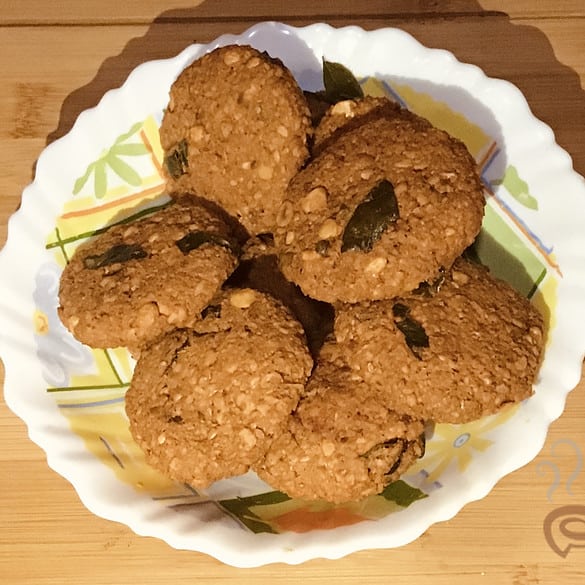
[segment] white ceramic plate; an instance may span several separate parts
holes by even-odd
[[[585,231],[585,189],[583,179],[573,172],[569,156],[556,145],[551,130],[533,117],[521,93],[509,83],[487,78],[477,67],[460,63],[448,52],[426,48],[402,31],[390,29],[367,32],[354,26],[337,30],[321,23],[301,29],[265,22],[238,36],[224,36],[209,45],[192,45],[174,59],[146,63],[134,70],[122,88],[108,92],[97,107],[82,114],[68,135],[47,148],[38,160],[35,180],[23,193],[21,209],[10,219],[8,241],[1,255],[0,348],[6,371],[5,398],[11,409],[27,423],[31,439],[46,451],[49,465],[72,483],[85,505],[97,515],[129,525],[137,533],[161,538],[176,548],[203,551],[235,566],[253,566],[274,562],[298,563],[316,557],[337,558],[359,549],[401,546],[415,539],[433,523],[450,518],[467,503],[485,496],[500,478],[530,461],[542,447],[549,424],[561,414],[567,393],[578,383],[585,346]],[[123,399],[134,366],[125,350],[94,351],[75,342],[56,318],[59,273],[78,243],[107,224],[144,211],[162,200],[161,153],[157,132],[172,81],[188,63],[210,49],[230,43],[248,43],[283,59],[305,90],[321,88],[321,58],[344,63],[360,78],[367,93],[387,94],[464,140],[478,161],[486,187],[487,211],[478,249],[481,259],[533,300],[546,314],[549,327],[547,351],[532,399],[497,415],[464,426],[438,425],[423,459],[399,482],[380,495],[355,504],[336,507],[287,499],[250,475],[218,483],[202,492],[170,483],[148,468],[128,432]]]

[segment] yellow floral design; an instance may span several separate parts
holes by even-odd
[[[425,483],[431,484],[439,480],[444,473],[448,469],[455,463],[457,469],[461,474],[465,471],[472,460],[474,451],[483,452],[492,445],[493,441],[486,437],[490,432],[513,417],[519,406],[517,404],[506,408],[496,415],[489,416],[473,422],[461,425],[443,424],[436,425],[432,439],[427,444],[425,457],[411,469],[408,474],[424,471]]]
[[[61,411],[67,418],[73,432],[84,440],[86,449],[112,470],[118,479],[170,506],[198,505],[208,497],[186,486],[177,485],[150,469],[129,431],[124,409],[124,394],[132,375],[133,363],[126,349],[94,350],[70,342],[58,320],[56,290],[60,271],[81,242],[103,231],[112,224],[133,220],[166,204],[168,197],[164,195],[165,180],[162,165],[164,154],[159,140],[157,119],[151,116],[134,125],[107,148],[99,159],[89,164],[74,186],[72,196],[66,203],[47,239],[46,248],[53,252],[56,263],[39,276],[54,286],[37,286],[38,290],[53,292],[35,299],[37,310],[33,316],[39,354],[47,372],[45,377]],[[338,506],[289,499],[275,492],[215,501],[217,505],[254,532],[306,532],[315,529],[332,528],[379,519],[405,507],[440,488],[447,472],[465,473],[473,458],[494,444],[492,431],[512,418],[517,411],[517,404],[497,414],[465,425],[437,425],[424,458],[408,471],[408,483],[396,482],[381,494],[356,503]],[[464,141],[477,160],[485,183],[488,200],[483,232],[490,235],[476,248],[481,261],[497,268],[504,265],[496,254],[500,245],[512,250],[530,278],[518,289],[546,309],[548,320],[554,312],[558,271],[551,250],[544,249],[526,226],[493,196],[487,171],[499,152],[499,147],[487,133],[445,104],[404,85],[393,85],[370,78],[363,82],[363,90],[370,95],[389,95]],[[510,279],[518,272],[516,262],[512,270],[499,275]],[[496,251],[489,245],[492,240],[499,242]]]
[[[45,312],[38,309],[35,309],[33,316],[33,320],[35,333],[38,335],[46,335],[49,331],[49,319]]]

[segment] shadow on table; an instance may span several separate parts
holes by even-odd
[[[265,11],[273,19],[300,26],[323,19],[335,26],[359,23],[367,29],[396,25],[409,32],[425,45],[450,50],[462,61],[475,63],[489,76],[502,77],[516,84],[524,94],[535,116],[552,126],[558,143],[573,156],[575,169],[585,175],[585,153],[571,148],[575,143],[583,139],[581,135],[585,124],[585,95],[576,72],[558,61],[546,35],[535,27],[513,24],[506,13],[484,11],[476,1],[462,0],[455,6],[458,12],[447,12],[445,8],[415,9],[408,0],[391,0],[383,3],[382,10],[371,4],[359,10],[360,16],[350,13],[351,3],[343,2],[336,6],[336,16],[328,18],[328,2],[317,0],[312,4],[315,15],[277,15],[268,4]],[[145,35],[131,40],[119,55],[106,59],[91,82],[71,93],[63,103],[58,126],[47,138],[47,144],[66,134],[82,111],[97,104],[107,90],[120,86],[135,67],[144,61],[172,57],[193,42],[207,43],[218,34],[226,32],[238,34],[253,24],[253,15],[246,21],[229,16],[227,9],[231,4],[215,0],[212,10],[211,2],[205,2],[197,7],[164,11],[153,21]],[[460,35],[452,35],[453,23],[460,20],[462,28]],[[209,24],[219,21],[217,29]],[[210,14],[218,14],[217,18],[210,19]],[[479,53],[478,46],[486,48]],[[259,14],[258,19],[267,18]],[[539,56],[536,64],[534,55]]]

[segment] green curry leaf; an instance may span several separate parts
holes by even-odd
[[[370,191],[362,203],[358,205],[346,226],[342,236],[342,252],[353,250],[369,252],[388,227],[397,221],[399,214],[398,202],[391,182],[384,179]]]
[[[188,233],[176,242],[175,243],[181,252],[186,255],[205,244],[217,245],[228,249],[234,253],[237,253],[235,244],[219,235],[204,231],[193,231]]]
[[[118,263],[127,262],[131,260],[141,259],[147,257],[147,253],[139,244],[116,244],[101,254],[88,256],[83,261],[85,268],[90,269],[96,269]]]
[[[410,309],[403,303],[398,302],[393,305],[392,310],[396,326],[403,335],[407,345],[415,357],[420,360],[422,359],[422,349],[429,347],[429,339],[422,325],[410,316]]]
[[[438,293],[446,278],[446,273],[445,268],[441,267],[436,278],[435,279],[421,282],[417,288],[413,291],[413,295],[414,294],[420,295],[424,297],[429,298],[433,296]]]
[[[426,498],[426,494],[417,488],[411,486],[402,480],[398,480],[388,485],[380,495],[386,499],[395,503],[402,507],[407,507],[416,501]]]
[[[188,155],[188,145],[187,141],[183,139],[176,145],[164,159],[164,163],[171,177],[177,179],[187,172],[189,166]]]
[[[324,96],[329,103],[336,103],[348,99],[358,99],[364,97],[364,93],[358,81],[350,70],[342,64],[323,60],[323,81],[325,89]]]

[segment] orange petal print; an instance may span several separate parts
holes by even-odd
[[[339,527],[352,525],[369,519],[342,507],[325,510],[312,510],[308,507],[304,507],[283,514],[272,519],[271,523],[276,526],[278,530],[282,532],[286,531],[302,533],[317,529],[333,529]]]

